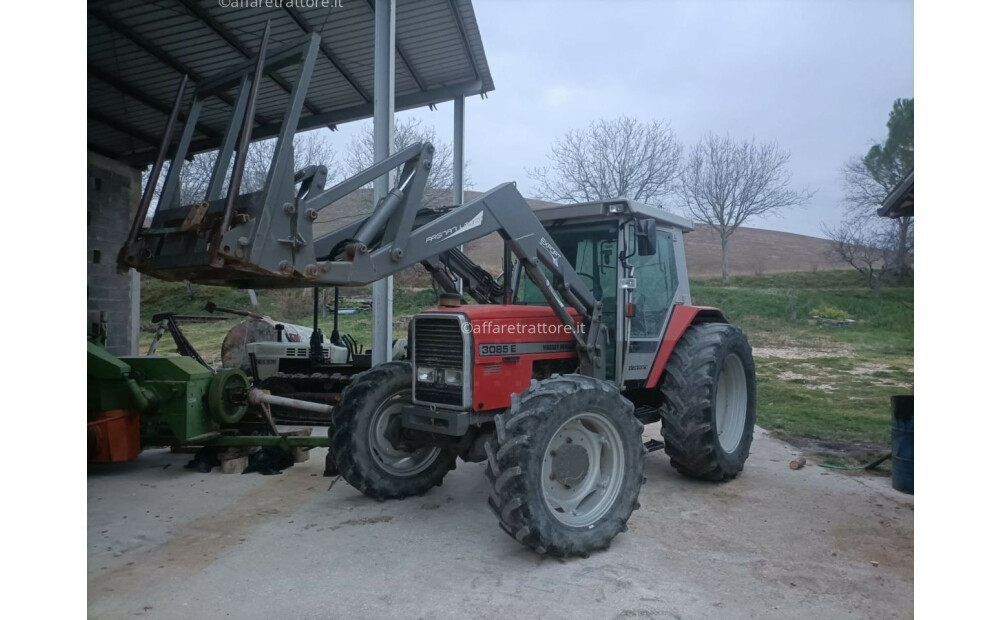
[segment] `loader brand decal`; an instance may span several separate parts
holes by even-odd
[[[530,343],[501,343],[479,344],[479,357],[496,356],[506,356],[528,354],[563,353],[575,351],[575,343],[571,342],[534,342]]]
[[[548,242],[545,237],[541,237],[539,243],[551,256],[554,264],[558,266],[559,262],[560,254],[557,249]]]
[[[660,341],[651,339],[647,340],[632,340],[629,344],[623,371],[623,380],[644,380],[648,377],[653,360]]]
[[[426,238],[425,244],[435,243],[443,241],[463,232],[471,230],[480,226],[483,221],[483,213],[481,210],[478,214],[463,224],[452,227],[439,232]]]

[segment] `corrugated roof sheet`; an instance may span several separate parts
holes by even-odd
[[[914,170],[911,170],[889,193],[884,200],[877,212],[879,216],[891,218],[910,217],[914,216],[914,197],[915,193],[914,176]]]
[[[195,83],[255,56],[266,20],[273,22],[269,49],[296,43],[308,32],[320,33],[322,40],[300,124],[302,130],[370,117],[374,76],[374,3],[369,0],[344,0],[341,8],[223,8],[217,0],[112,0],[88,4],[88,148],[103,155],[140,164],[152,161],[182,74]],[[397,0],[395,92],[399,111],[494,90],[471,0]],[[271,72],[262,82],[257,105],[256,125],[270,125],[280,120],[297,68],[288,67]],[[219,139],[224,132],[232,98],[207,100],[193,142],[204,147]],[[189,84],[187,102],[194,89]]]

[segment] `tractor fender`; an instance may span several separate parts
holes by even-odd
[[[717,308],[685,305],[675,305],[664,338],[660,344],[646,384],[646,388],[656,388],[659,384],[665,367],[675,347],[680,339],[692,324],[707,323],[728,323],[721,310]]]

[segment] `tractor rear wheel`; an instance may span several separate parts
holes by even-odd
[[[756,416],[756,380],[751,348],[742,330],[735,326],[723,323],[693,324],[681,338],[668,361],[661,387],[664,398],[660,409],[662,434],[667,454],[671,457],[671,463],[680,473],[696,478],[714,481],[728,481],[742,471],[750,450]]]
[[[455,468],[456,454],[431,445],[410,450],[394,446],[393,435],[398,433],[399,417],[404,406],[410,404],[412,374],[410,362],[394,361],[377,366],[355,376],[343,393],[339,404],[334,411],[330,433],[333,464],[346,481],[364,494],[377,499],[398,499],[421,494],[440,484],[447,473]]]
[[[518,541],[539,553],[563,557],[575,555],[585,556],[593,551],[607,548],[614,537],[625,529],[631,513],[640,506],[637,500],[643,478],[643,457],[642,426],[633,415],[633,407],[611,384],[579,375],[558,375],[542,381],[533,381],[528,390],[512,398],[511,407],[506,413],[496,416],[496,434],[486,445],[488,461],[487,475],[491,485],[490,507],[498,517],[501,528]]]

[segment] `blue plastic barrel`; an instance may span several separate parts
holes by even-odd
[[[895,396],[891,397],[892,421],[891,437],[892,447],[892,485],[895,490],[913,495],[914,489],[914,446],[913,423],[913,394],[904,396]]]

